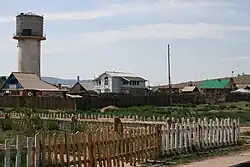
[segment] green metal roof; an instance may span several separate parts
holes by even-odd
[[[208,80],[204,81],[202,85],[199,87],[202,89],[222,89],[227,87],[230,81],[230,79],[215,79],[211,80]]]

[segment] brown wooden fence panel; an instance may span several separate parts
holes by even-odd
[[[72,134],[42,134],[40,138],[40,148],[41,166],[52,165],[63,165],[68,166],[72,165],[85,166],[96,166],[105,167],[120,166],[124,166],[124,164],[129,163],[132,165],[144,162],[148,159],[154,159],[159,156],[160,144],[160,132],[158,127],[149,126],[148,130],[126,130],[122,133],[118,134],[113,130],[109,130],[109,128],[103,131],[99,131],[94,133],[89,132]]]
[[[38,97],[16,96],[0,96],[0,107],[20,108],[24,107],[31,108],[61,110],[71,111],[76,109],[85,111],[94,108],[101,108],[105,107],[109,105],[113,105],[119,107],[126,107],[137,106],[148,105],[161,106],[165,106],[169,104],[169,98],[167,94],[160,94],[158,95],[142,96],[114,95],[95,97],[85,97],[76,99],[72,98],[52,97]],[[200,103],[200,98],[203,102],[204,100],[203,96],[195,95],[185,95],[182,94],[178,95],[173,95],[173,101],[176,103],[181,103],[185,104],[192,103],[196,103],[194,104]]]

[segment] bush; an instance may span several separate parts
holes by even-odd
[[[228,107],[232,109],[236,108],[238,107],[234,104],[233,104]]]
[[[46,120],[46,126],[44,128],[49,131],[59,131],[59,127],[57,121],[51,120]]]
[[[219,107],[220,110],[224,110],[227,109],[227,106],[224,104],[220,104]]]

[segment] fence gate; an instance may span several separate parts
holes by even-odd
[[[121,133],[117,133],[109,128],[103,131],[79,133],[71,134],[55,134],[51,135],[45,134],[41,134],[40,139],[40,161],[41,167],[50,166],[64,166],[77,165],[80,167],[94,167],[98,166],[103,167],[124,166],[124,164],[129,164],[133,166],[137,163],[141,163],[146,161],[148,159],[153,159],[158,157],[160,152],[160,132],[158,127],[149,126],[149,127],[144,129],[130,130],[125,130]]]

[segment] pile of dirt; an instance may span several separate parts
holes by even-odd
[[[103,113],[107,111],[115,110],[120,109],[118,107],[111,105],[109,106],[107,106],[101,109],[101,113]]]

